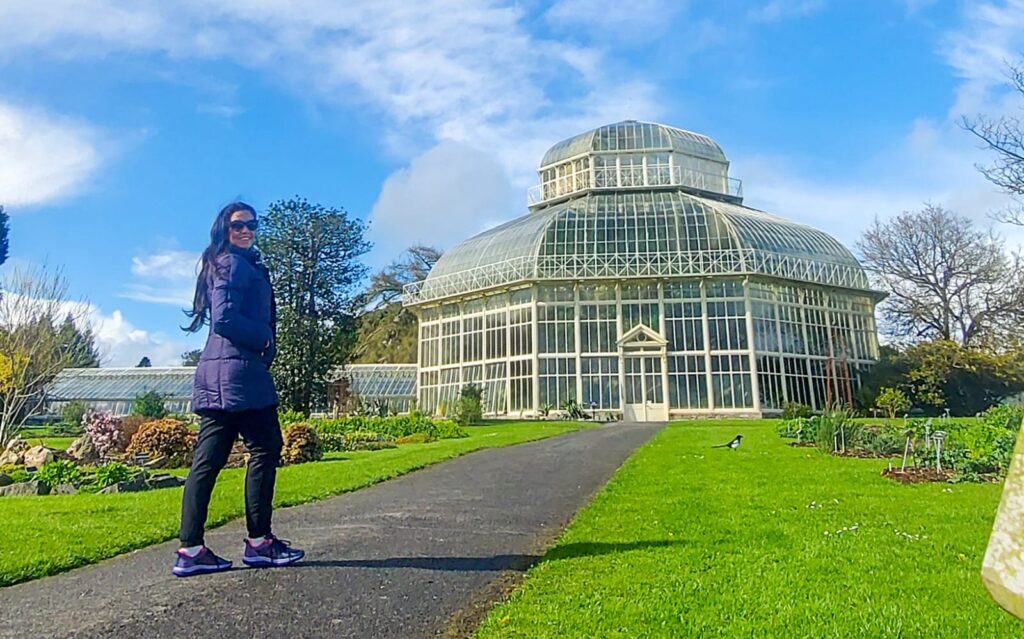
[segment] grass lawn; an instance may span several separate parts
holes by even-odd
[[[52,574],[176,537],[178,528],[182,489],[164,489],[150,492],[123,494],[0,498],[0,582],[4,586]],[[488,422],[483,426],[471,428],[469,438],[421,444],[410,444],[387,450],[328,454],[324,461],[285,467],[279,470],[275,506],[296,505],[364,487],[417,469],[479,449],[505,446],[569,432],[588,425],[569,422]],[[243,491],[244,469],[231,469],[221,472],[209,512],[209,527],[219,525],[244,514]]]
[[[477,638],[512,637],[786,637],[842,638],[853,637],[958,637],[1003,638],[1024,636],[1024,625],[1000,609],[988,596],[978,574],[1001,492],[1000,485],[964,484],[899,485],[879,476],[887,461],[835,458],[811,449],[791,448],[775,434],[774,422],[702,422],[672,424],[628,461],[539,563],[528,572],[524,585],[506,603],[495,608],[478,631]],[[746,435],[740,451],[709,448],[730,440],[737,432]]]

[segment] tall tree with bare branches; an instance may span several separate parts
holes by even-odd
[[[0,280],[0,446],[5,445],[18,432],[29,417],[39,413],[45,402],[45,386],[64,368],[76,362],[81,355],[79,345],[66,339],[60,330],[61,321],[72,321],[84,327],[88,305],[81,302],[68,302],[68,283],[60,271],[52,271],[42,268],[16,268]]]
[[[906,212],[884,223],[876,219],[857,244],[865,268],[872,274],[873,284],[890,295],[881,306],[884,321],[883,328],[891,337],[907,342],[931,339],[951,340],[965,347],[998,346],[1013,338],[1024,318],[1024,267],[1020,255],[1008,252],[1002,240],[991,232],[976,228],[970,219],[927,203],[922,210]]]
[[[991,117],[980,115],[973,119],[964,118],[960,124],[979,139],[984,147],[995,154],[995,162],[989,166],[977,166],[983,175],[991,182],[1013,197],[1016,204],[1005,210],[997,212],[993,215],[998,221],[1024,226],[1024,121],[1020,116],[1008,115],[1000,117]],[[1024,114],[1024,64],[1007,63],[1009,86],[1021,97],[1020,109]]]

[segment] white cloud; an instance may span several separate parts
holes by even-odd
[[[950,111],[951,117],[981,113],[1000,115],[1009,111],[1016,97],[1010,95],[1007,89],[1006,62],[1020,61],[1024,55],[1024,0],[1007,0],[1001,3],[968,3],[964,10],[964,24],[944,37],[941,50],[946,61],[963,81],[957,90],[957,99]]]
[[[198,274],[197,268],[200,255],[196,252],[177,250],[173,250],[144,256],[136,256],[132,258],[131,273],[141,277],[176,280],[187,279],[194,279]]]
[[[525,204],[525,194],[520,198],[510,184],[502,167],[487,153],[453,142],[444,142],[412,160],[408,167],[393,173],[385,182],[370,217],[371,225],[370,237],[374,241],[379,262],[387,262],[406,248],[417,243],[444,247],[473,235],[496,222],[516,214]]]
[[[3,292],[4,320],[9,325],[17,325],[32,321],[42,313],[51,313],[59,320],[69,316],[81,330],[91,330],[103,366],[134,366],[146,355],[156,367],[180,364],[180,354],[188,349],[186,341],[172,339],[163,333],[143,330],[137,327],[125,318],[121,310],[116,309],[107,315],[99,306],[88,302],[71,300],[54,303],[53,298],[33,297],[7,290]]]
[[[756,22],[773,23],[784,19],[805,17],[822,10],[826,4],[825,0],[773,0],[748,12],[748,18]]]
[[[135,276],[135,280],[127,284],[120,296],[138,301],[170,305],[180,308],[190,308],[193,295],[198,266],[199,254],[194,252],[178,250],[171,250],[132,258],[131,272]]]
[[[82,188],[102,162],[95,129],[87,124],[41,111],[25,109],[0,101],[0,203],[14,207],[36,205],[69,196]]]
[[[180,354],[188,349],[186,342],[169,338],[164,333],[147,331],[137,327],[125,318],[120,310],[114,310],[109,315],[105,314],[97,307],[90,305],[88,316],[104,366],[134,366],[144,357],[149,357],[154,366],[171,366],[180,364]]]
[[[194,0],[184,3],[137,2],[51,0],[45,3],[0,3],[0,57],[30,50],[39,55],[100,55],[122,51],[154,53],[171,57],[224,58],[282,79],[296,93],[330,103],[378,110],[389,123],[380,133],[386,148],[406,160],[445,140],[492,152],[517,187],[524,188],[533,181],[533,170],[545,148],[565,135],[617,119],[654,117],[658,110],[653,84],[608,72],[607,39],[592,47],[539,38],[527,31],[525,8],[498,1],[431,0],[415,3],[397,0],[342,4],[329,0]],[[641,7],[660,8],[663,16],[675,3],[641,0]],[[555,13],[573,8],[571,0]]]

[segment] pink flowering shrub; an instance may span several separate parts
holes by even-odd
[[[86,433],[90,436],[97,451],[101,455],[105,455],[109,452],[123,450],[126,443],[123,439],[123,432],[121,428],[121,419],[108,412],[95,412],[88,415],[83,422]]]

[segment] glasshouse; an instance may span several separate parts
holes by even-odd
[[[148,392],[155,392],[164,399],[166,409],[171,412],[184,413],[191,410],[192,386],[195,368],[183,367],[143,367],[139,368],[68,368],[59,373],[47,388],[45,397],[48,413],[59,414],[69,401],[82,401],[92,410],[113,412],[119,416],[131,413],[135,397]]]
[[[488,415],[537,415],[575,401],[587,410],[643,421],[686,415],[765,415],[778,413],[788,401],[819,408],[850,398],[863,371],[878,358],[874,305],[880,300],[851,251],[822,231],[744,206],[741,183],[728,175],[729,162],[717,142],[705,136],[660,124],[626,121],[586,132],[554,145],[540,162],[540,184],[529,191],[529,213],[462,242],[443,255],[425,280],[407,286],[402,300],[419,318],[418,405],[422,410],[444,412],[465,384],[481,384]]]

